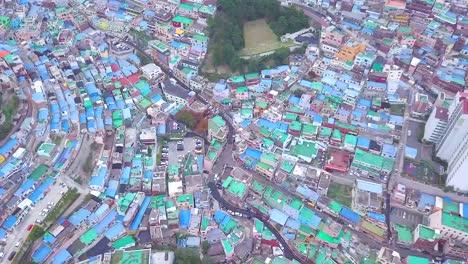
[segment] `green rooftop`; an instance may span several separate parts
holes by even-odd
[[[193,22],[193,20],[189,18],[184,17],[179,15],[178,15],[171,21],[178,23],[186,24],[191,25]]]
[[[248,88],[245,86],[241,86],[237,88],[236,89],[236,93],[244,93],[248,92]]]
[[[29,177],[29,179],[36,181],[40,178],[47,172],[48,168],[46,165],[42,164],[37,167],[37,168],[32,171]]]
[[[302,125],[299,121],[293,120],[295,121],[292,121],[289,127],[289,129],[296,131],[301,131],[302,127]]]
[[[396,231],[397,231],[398,236],[398,240],[404,242],[408,243],[412,243],[413,241],[413,235],[412,231],[409,227],[402,225],[396,224],[393,226]]]
[[[296,198],[297,199],[292,200],[291,203],[288,204],[290,207],[296,210],[298,210],[303,206],[303,202],[300,200]]]
[[[265,191],[265,186],[261,183],[256,180],[255,180],[252,185],[252,188],[257,192],[261,194]]]
[[[302,206],[301,212],[300,210],[299,216],[304,219],[309,220],[313,218],[315,214],[311,209],[305,206],[303,208]]]
[[[458,214],[459,212],[459,204],[456,202],[450,201],[452,202],[444,202],[443,205],[443,210],[444,212]]]
[[[328,127],[321,127],[320,130],[320,136],[323,137],[330,137],[332,133],[332,129]]]
[[[345,144],[349,145],[356,146],[357,142],[357,136],[350,134],[346,134],[345,137]]]
[[[468,219],[455,215],[449,214],[445,212],[443,212],[442,215],[442,224],[449,227],[459,230],[466,233],[468,232]]]
[[[426,258],[414,256],[409,255],[411,256],[408,256],[407,260],[407,264],[428,264],[430,263],[428,259]]]
[[[234,76],[229,78],[228,81],[235,83],[241,83],[245,82],[245,80],[244,76],[240,75],[241,76]]]
[[[294,163],[284,160],[281,165],[281,169],[289,173],[291,173],[295,165]]]
[[[288,134],[281,130],[277,129],[276,128],[271,136],[273,140],[276,140],[283,143],[289,138],[289,134]]]
[[[333,200],[332,200],[329,205],[329,208],[334,212],[338,214],[340,213],[343,207],[342,206],[342,205],[337,202]]]
[[[316,238],[326,242],[330,244],[339,244],[340,240],[339,238],[335,238],[326,233],[322,231],[319,231],[316,237]]]
[[[90,245],[98,236],[97,232],[94,229],[90,229],[80,237],[80,241],[84,243],[86,245]]]
[[[51,153],[55,147],[55,144],[51,143],[47,143],[45,142],[43,143],[42,143],[37,151],[38,155],[41,155],[50,156]]]
[[[262,145],[267,146],[265,147],[270,147],[274,145],[274,141],[272,139],[265,137],[262,140]]]
[[[124,248],[135,244],[136,241],[135,240],[133,237],[134,236],[126,236],[124,237],[119,239],[115,241],[112,245],[113,248],[116,249]]]
[[[302,125],[302,135],[306,134],[309,135],[315,136],[317,134],[318,128],[317,126],[312,124],[306,123]]]
[[[276,163],[278,161],[279,157],[280,156],[274,153],[268,152],[263,152],[261,156],[261,159],[267,161],[271,161],[269,162]]]
[[[318,154],[318,150],[316,147],[316,146],[315,142],[308,141],[304,140],[302,144],[297,144],[291,147],[290,153],[295,156],[297,157],[300,156],[309,158],[313,158]]]
[[[227,189],[228,191],[236,196],[241,197],[243,197],[247,189],[247,185],[245,183],[239,182],[235,180],[230,176],[223,182],[222,187]]]
[[[188,202],[192,207],[194,204],[194,199],[193,194],[182,194],[184,195],[179,195],[177,198],[176,202],[180,204],[180,203],[184,203]]]
[[[435,230],[420,224],[419,226],[418,224],[419,232],[419,238],[428,240],[432,240],[436,238],[439,238],[440,236],[439,234],[435,232]]]

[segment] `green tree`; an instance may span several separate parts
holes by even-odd
[[[34,241],[38,239],[43,235],[44,235],[44,230],[41,226],[35,225],[34,225],[29,234],[27,238],[28,241]]]
[[[206,240],[204,241],[203,241],[201,245],[203,254],[207,254],[208,250],[209,250],[210,246],[209,242]]]
[[[283,48],[278,49],[274,54],[273,58],[276,64],[283,64],[287,63],[287,59],[290,53],[289,49],[287,48],[281,47]]]
[[[201,261],[200,256],[196,250],[188,249],[177,249],[175,252],[175,264],[203,264],[202,259]]]
[[[178,121],[183,123],[190,128],[194,128],[198,122],[197,121],[194,117],[192,113],[188,111],[182,110],[175,115],[175,119]]]

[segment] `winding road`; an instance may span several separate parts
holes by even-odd
[[[209,181],[208,186],[210,189],[212,197],[220,203],[222,207],[232,211],[240,213],[249,217],[254,217],[261,221],[275,236],[276,238],[283,247],[283,253],[286,258],[290,259],[294,259],[302,264],[306,264],[313,263],[312,261],[308,259],[289,245],[285,239],[274,227],[270,222],[264,220],[261,215],[256,214],[249,210],[243,209],[235,206],[225,200],[221,196],[219,193],[215,183]]]

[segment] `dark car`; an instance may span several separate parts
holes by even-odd
[[[8,260],[10,261],[14,258],[17,252],[15,251],[14,251],[9,255]]]

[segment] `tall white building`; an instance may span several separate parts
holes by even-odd
[[[438,157],[448,162],[448,175],[446,183],[447,185],[452,186],[460,190],[468,190],[468,110],[468,92],[459,92],[455,97],[448,110],[449,117],[448,120],[447,125],[438,143],[436,143],[436,151]]]
[[[450,102],[445,100],[445,96],[442,92],[434,105],[434,107],[426,123],[425,128],[423,140],[431,142],[438,144],[441,139],[446,128],[448,123]]]

